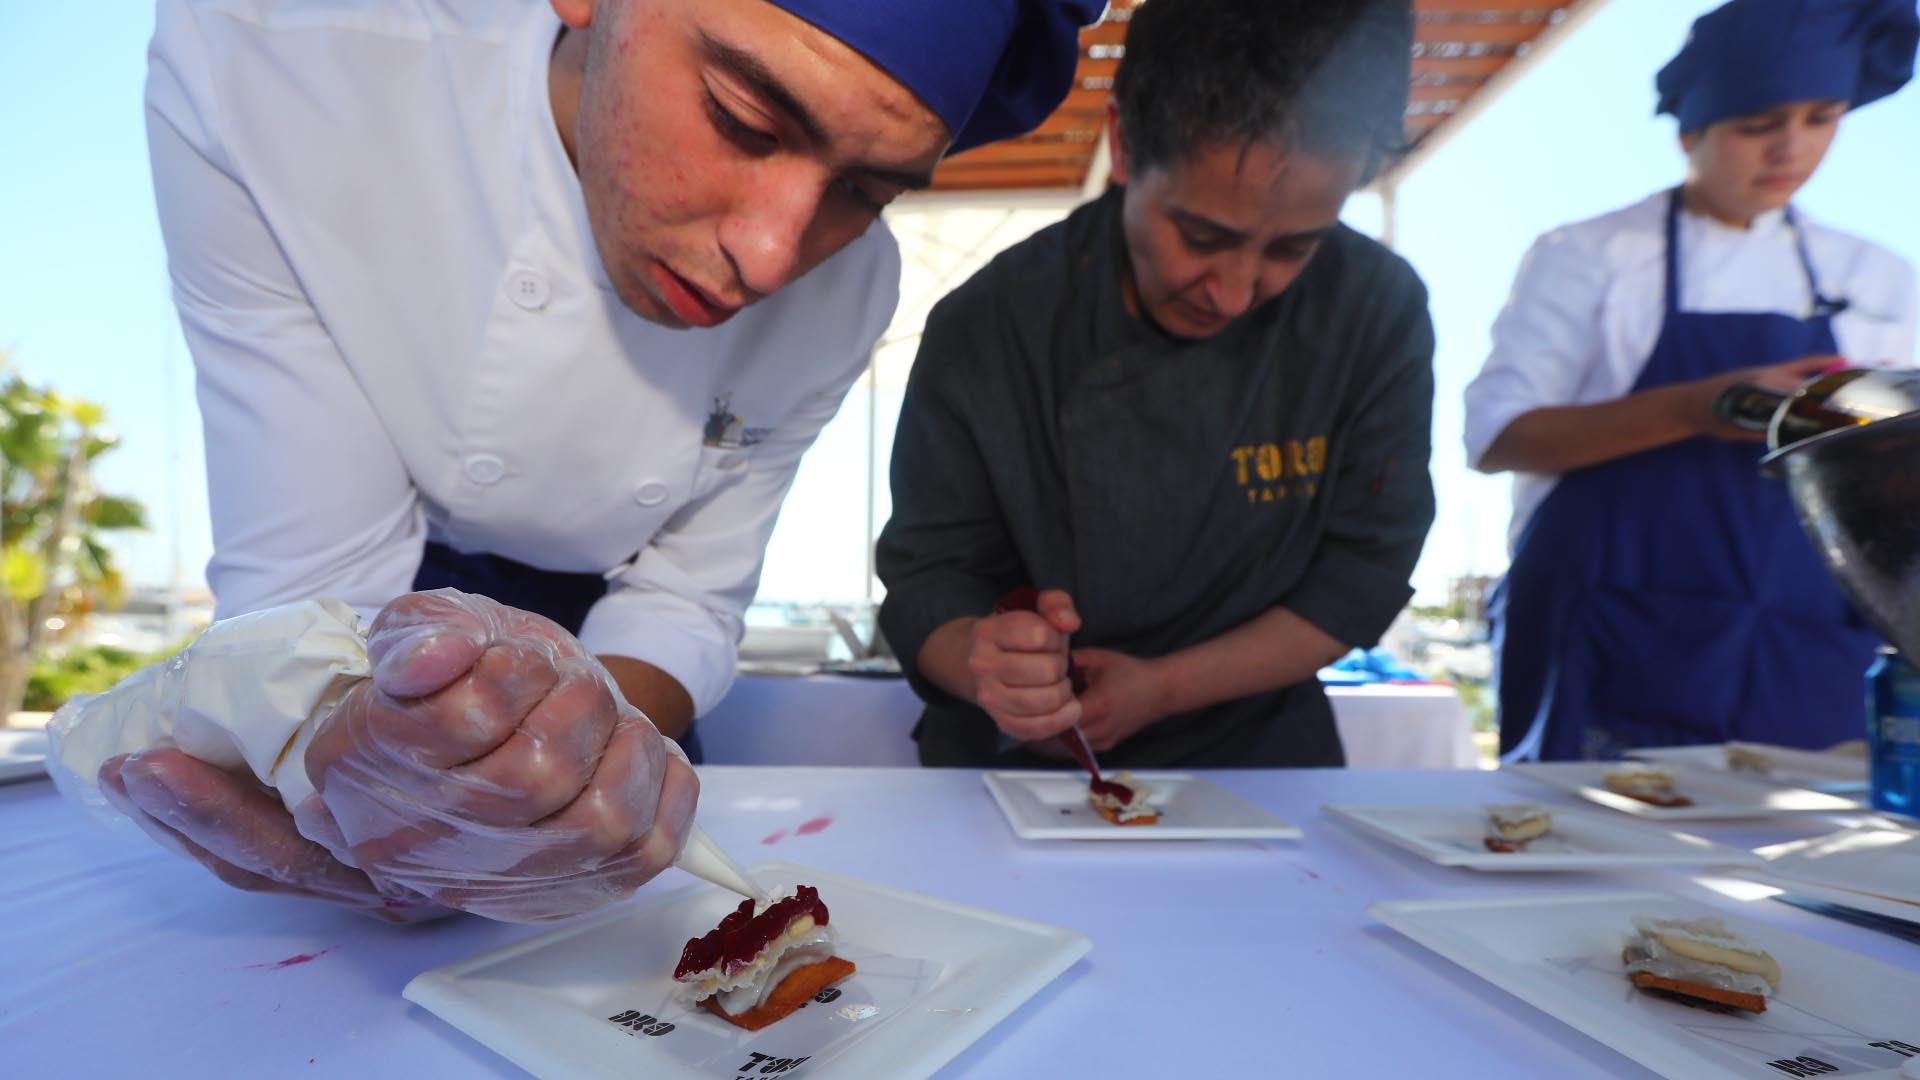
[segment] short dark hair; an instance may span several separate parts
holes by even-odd
[[[1409,93],[1413,31],[1411,0],[1150,0],[1134,10],[1113,87],[1130,167],[1137,171],[1183,160],[1211,145],[1250,145],[1270,138],[1314,154],[1335,154],[1361,161],[1366,180],[1405,148],[1404,116]]]

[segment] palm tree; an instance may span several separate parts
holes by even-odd
[[[99,494],[92,485],[91,464],[119,441],[106,427],[104,409],[95,403],[64,397],[45,387],[32,386],[16,372],[5,372],[0,381],[0,723],[19,707],[29,670],[53,628],[118,602],[122,581],[102,537],[110,531],[145,528],[145,509],[135,500]],[[8,357],[0,352],[0,373]]]

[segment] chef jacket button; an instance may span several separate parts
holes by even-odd
[[[503,459],[495,455],[482,453],[469,456],[465,460],[463,468],[468,479],[477,484],[492,485],[504,478],[507,472],[507,466]]]
[[[508,275],[506,286],[510,299],[518,306],[529,311],[539,311],[546,306],[551,296],[550,284],[542,274],[521,268]]]
[[[641,506],[650,507],[658,505],[666,500],[668,493],[667,485],[657,481],[648,481],[637,488],[634,494],[635,502]]]

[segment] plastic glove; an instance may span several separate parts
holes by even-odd
[[[163,747],[111,758],[99,772],[100,794],[113,806],[164,847],[199,862],[227,884],[243,890],[301,896],[343,904],[389,922],[416,922],[452,913],[408,889],[375,883],[365,874],[338,861],[328,850],[302,836],[274,793],[253,779],[221,770],[175,748]]]
[[[601,664],[571,635],[543,617],[449,589],[400,597],[379,614],[367,642],[373,677],[348,691],[321,722],[305,752],[305,771],[318,792],[294,808],[300,831],[387,888],[407,890],[446,906],[511,921],[541,921],[571,916],[624,898],[678,857],[697,800],[698,782],[680,750],[622,698]]]

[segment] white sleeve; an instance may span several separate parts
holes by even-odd
[[[1517,274],[1508,301],[1492,327],[1492,350],[1481,372],[1465,389],[1465,445],[1468,464],[1476,466],[1490,445],[1514,419],[1537,408],[1573,404],[1594,368],[1604,362],[1602,313],[1608,277],[1601,253],[1578,241],[1569,230],[1561,229],[1544,235],[1530,248]]]
[[[1912,266],[1903,260],[1896,260],[1899,274],[1895,294],[1899,305],[1891,338],[1888,360],[1897,366],[1911,366],[1920,363],[1920,356],[1916,356],[1917,336],[1916,324],[1920,319],[1920,286],[1916,285],[1915,271]]]
[[[896,247],[886,244],[888,254],[869,283],[853,358],[831,381],[801,401],[762,441],[743,453],[742,476],[681,508],[591,609],[578,637],[594,655],[624,655],[654,664],[680,682],[693,701],[696,717],[717,706],[733,681],[746,610],[756,592],[768,542],[802,456],[837,411],[852,382],[863,373],[873,347],[890,320],[898,298],[899,259]]]
[[[213,65],[193,12],[184,3],[162,2],[151,47],[146,114],[155,189],[176,306],[195,365],[204,430],[214,550],[207,572],[222,617],[313,597],[340,597],[367,616],[410,587],[424,543],[424,519],[404,465],[367,398],[311,304],[220,137],[219,106],[211,84]]]

